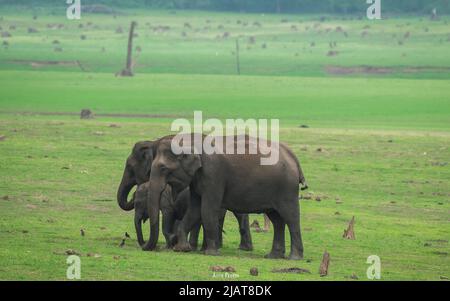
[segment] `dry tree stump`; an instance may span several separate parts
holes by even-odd
[[[116,72],[116,76],[121,76],[125,77],[128,76],[130,77],[134,75],[133,72],[133,63],[132,59],[133,43],[133,37],[135,37],[134,30],[137,24],[134,20],[130,26],[128,41],[126,64],[125,69],[122,70],[117,73]]]
[[[352,240],[355,240],[354,227],[355,219],[354,215],[349,223],[347,230],[344,230],[343,237],[344,238]]]
[[[328,270],[330,259],[330,255],[326,250],[323,255],[323,257],[322,261],[320,265],[319,272],[320,276],[323,277],[328,275]]]

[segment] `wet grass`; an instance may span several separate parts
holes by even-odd
[[[114,121],[120,128],[109,128],[111,122],[102,120],[81,121],[74,117],[38,117],[2,115],[0,130],[7,137],[1,143],[1,176],[0,197],[9,196],[0,201],[2,215],[0,238],[2,245],[0,253],[2,279],[65,279],[66,255],[60,255],[70,248],[82,253],[82,279],[128,279],[205,280],[216,279],[208,268],[213,265],[233,265],[240,279],[281,280],[319,279],[318,270],[322,254],[326,250],[331,253],[330,275],[323,280],[344,280],[354,273],[361,279],[366,279],[366,260],[369,255],[379,255],[382,263],[382,279],[419,279],[438,280],[440,276],[449,276],[449,205],[448,134],[441,132],[346,129],[303,129],[287,127],[281,130],[282,140],[288,142],[300,159],[311,187],[312,199],[301,200],[302,225],[305,248],[305,260],[298,262],[262,259],[271,247],[272,233],[252,233],[255,251],[245,252],[237,250],[239,239],[236,220],[231,215],[226,219],[224,245],[220,257],[205,256],[199,253],[181,254],[166,250],[155,252],[142,252],[135,241],[132,213],[121,212],[116,203],[115,194],[125,159],[135,141],[145,138],[151,139],[167,133],[168,123],[154,122]],[[273,268],[294,266],[308,269],[312,273],[298,275],[271,273]],[[342,234],[352,216],[356,218],[356,241],[342,239]],[[126,231],[132,235],[123,248],[118,247]],[[249,276],[250,267],[258,267],[261,276]],[[250,220],[257,219],[262,223],[262,215],[252,215]],[[100,254],[100,258],[88,257],[87,253]],[[80,236],[80,228],[85,230],[86,236]],[[160,236],[160,249],[164,239]],[[322,201],[315,200],[318,195]]]

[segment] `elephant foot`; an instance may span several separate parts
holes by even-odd
[[[272,252],[266,255],[265,254],[265,258],[270,259],[284,259],[285,257],[284,253],[280,252],[273,252],[272,250]]]
[[[191,251],[191,247],[187,242],[185,243],[178,243],[174,246],[173,250],[176,252],[189,252]]]
[[[299,250],[295,249],[293,251],[292,249],[289,257],[289,260],[302,260],[303,258],[303,250]]]
[[[216,249],[207,249],[204,251],[205,255],[214,256],[219,256],[220,254],[218,250]]]
[[[253,250],[253,246],[250,244],[241,244],[239,247],[240,250],[247,251],[251,251]]]

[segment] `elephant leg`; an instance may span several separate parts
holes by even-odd
[[[163,234],[165,238],[166,242],[166,247],[168,248],[172,248],[173,246],[173,235],[176,221],[172,212],[163,212],[163,217],[162,226]]]
[[[196,225],[201,223],[201,211],[200,200],[199,196],[191,192],[191,196],[189,205],[187,211],[178,227],[177,232],[177,243],[174,247],[174,251],[180,251],[187,252],[191,251],[190,245],[187,239],[188,234],[194,227]]]
[[[190,232],[189,235],[189,243],[191,247],[192,250],[197,250],[198,244],[198,239],[201,226],[201,223],[196,223]]]
[[[289,259],[294,260],[298,260],[303,259],[303,246],[301,233],[300,226],[300,220],[299,203],[296,199],[279,210],[281,216],[288,226],[290,234],[291,242],[291,249]]]
[[[284,258],[285,254],[285,223],[278,212],[272,211],[267,214],[273,225],[274,229],[274,237],[273,242],[272,249],[270,253],[266,255],[266,258],[270,258],[275,259],[280,258]]]
[[[252,251],[253,249],[251,234],[249,224],[249,218],[248,214],[238,214],[233,212],[238,222],[239,226],[239,230],[241,238],[239,249],[247,251]]]
[[[172,233],[171,233],[169,238],[170,240],[171,247],[173,247],[177,242],[177,236],[178,228],[181,222],[180,220],[175,220]]]
[[[202,196],[201,209],[201,219],[203,227],[206,244],[205,255],[219,255],[218,246],[217,244],[218,240],[218,228],[220,208],[220,203],[215,195],[207,195],[206,193]]]

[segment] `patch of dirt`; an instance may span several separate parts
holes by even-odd
[[[290,267],[292,268],[287,268],[273,269],[272,272],[275,273],[285,273],[302,274],[309,274],[311,273],[309,270],[301,268],[295,267]]]
[[[104,213],[109,211],[108,209],[99,207],[97,206],[92,205],[88,205],[83,208],[90,210],[91,211],[100,212]]]
[[[22,64],[29,65],[34,68],[39,68],[49,66],[78,66],[79,63],[76,61],[43,61],[25,60],[11,60],[10,62],[18,64]]]
[[[393,67],[371,66],[367,65],[359,66],[348,67],[342,66],[332,66],[330,65],[325,67],[325,71],[329,74],[336,75],[363,74],[380,74],[403,73],[412,73],[435,72],[450,72],[450,67],[438,67],[428,66],[406,67]]]
[[[102,117],[125,118],[156,118],[154,119],[163,118],[190,118],[186,115],[168,114],[135,114],[113,113],[96,113],[95,116],[98,117]],[[22,115],[29,116],[27,115],[46,116],[80,116],[80,113],[72,112],[48,112],[26,111],[0,111],[0,114],[7,114]]]
[[[81,6],[81,10],[83,13],[102,14],[117,14],[117,11],[109,6],[98,4],[95,5],[83,5]]]
[[[448,240],[440,239],[436,239],[434,240],[429,240],[430,242],[443,243],[448,243]]]
[[[81,256],[81,253],[80,253],[73,249],[67,249],[65,252],[66,255],[76,255]]]
[[[234,267],[230,266],[222,267],[224,266],[211,266],[210,269],[211,271],[216,272],[228,272],[232,273],[237,271],[236,270]]]
[[[109,199],[95,199],[91,201],[95,202],[113,202],[113,200]]]
[[[383,67],[363,66],[351,67],[331,66],[326,66],[325,69],[327,73],[335,75],[359,74],[385,74],[392,73],[392,69],[387,67]]]

